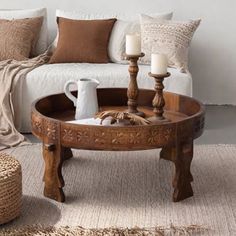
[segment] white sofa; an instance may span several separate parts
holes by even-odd
[[[15,121],[18,130],[25,133],[31,132],[31,123],[30,121],[31,105],[33,101],[41,97],[49,95],[63,92],[63,88],[66,81],[72,79],[77,79],[83,77],[95,78],[100,81],[100,87],[128,87],[129,80],[128,65],[115,63],[101,64],[73,63],[75,64],[50,64],[41,66],[27,74],[25,79],[19,83],[12,95],[13,105],[17,118]],[[30,10],[8,10],[0,11],[0,17],[8,19],[34,17],[39,16],[43,16],[44,18],[43,26],[40,33],[40,39],[37,45],[36,55],[42,53],[47,47],[47,13],[46,9],[32,9]],[[177,93],[190,96],[192,95],[192,78],[190,74],[185,74],[180,72],[176,69],[168,68],[172,76],[164,80],[165,90]],[[76,19],[109,18],[114,16],[120,19],[124,19],[127,17],[112,15],[86,15],[76,12],[67,12],[58,10],[56,14],[58,16]],[[150,70],[150,66],[144,65],[140,65],[140,71],[138,77],[138,83],[140,88],[144,88],[153,89],[154,85],[153,79],[149,78],[148,73]],[[127,24],[124,20],[119,21],[120,28],[116,27],[111,37],[114,43],[114,38],[124,38],[121,33],[126,34],[131,29],[127,29]],[[138,30],[137,25],[138,20],[136,15],[132,16],[128,15],[128,20],[131,20],[131,25],[136,32]],[[165,17],[171,18],[173,13],[166,13]],[[157,16],[161,14],[153,14]]]

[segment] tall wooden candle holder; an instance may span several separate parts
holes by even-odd
[[[137,116],[145,117],[145,114],[142,112],[138,111],[137,107],[138,105],[137,101],[139,92],[137,81],[137,76],[139,69],[137,61],[139,60],[139,58],[144,56],[146,54],[142,53],[139,55],[129,55],[125,54],[126,59],[129,60],[129,68],[128,70],[130,74],[130,81],[127,92],[128,102],[128,112],[134,114],[139,115]]]
[[[148,119],[149,120],[153,123],[167,122],[170,121],[163,116],[164,111],[165,101],[163,94],[164,85],[163,84],[164,78],[169,77],[170,75],[169,71],[165,74],[155,74],[149,73],[149,76],[154,78],[155,80],[155,89],[156,93],[154,98],[153,101],[153,107],[154,107],[153,111],[155,114],[156,115]]]

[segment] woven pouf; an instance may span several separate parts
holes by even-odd
[[[10,156],[6,154],[2,153],[0,153],[0,224],[3,224],[8,222],[19,216],[21,208],[22,194],[22,177],[21,166],[19,162],[17,160]]]

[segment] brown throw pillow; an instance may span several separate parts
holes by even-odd
[[[50,63],[89,63],[109,63],[108,46],[111,32],[116,19],[96,20],[73,20],[59,17],[57,21],[58,21],[59,34],[59,38],[56,50],[51,58]]]
[[[33,50],[37,42],[43,21],[43,17],[37,17],[35,18],[28,18],[24,19],[10,20],[0,19],[0,61],[10,59],[14,59],[19,61],[24,60],[30,57]]]

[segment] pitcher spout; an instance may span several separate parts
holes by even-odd
[[[87,82],[88,83],[95,88],[100,84],[98,80],[94,79],[85,78],[81,78],[79,81],[83,82]]]

